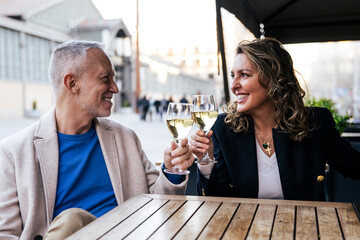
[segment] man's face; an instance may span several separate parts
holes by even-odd
[[[114,93],[118,93],[119,91],[117,86],[114,80],[114,71],[111,63],[108,57],[99,49],[92,49],[88,50],[86,58],[84,65],[84,69],[82,73],[78,78],[79,95],[77,97],[76,102],[85,110],[87,114],[94,118],[97,117],[105,117],[110,116],[111,112],[112,103],[111,101]]]

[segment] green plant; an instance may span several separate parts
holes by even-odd
[[[128,107],[129,106],[129,102],[125,99],[124,101],[123,99],[123,107]]]
[[[32,103],[32,109],[35,110],[37,109],[37,103],[35,99]]]
[[[335,127],[338,131],[341,135],[347,126],[351,125],[349,121],[352,116],[347,113],[344,115],[340,114],[336,109],[334,105],[335,105],[333,101],[331,99],[323,98],[316,99],[315,97],[309,97],[305,99],[305,104],[306,106],[323,107],[329,109],[332,114],[333,117],[336,125]]]

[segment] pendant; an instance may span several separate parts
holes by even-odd
[[[271,150],[272,150],[270,146],[270,143],[268,142],[266,143],[264,143],[263,146],[265,150],[268,154],[269,156],[271,154]]]

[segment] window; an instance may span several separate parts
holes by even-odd
[[[4,28],[0,28],[0,53],[1,51],[0,58],[0,77],[9,80],[20,81],[20,71],[21,73],[20,64],[20,39],[19,32]]]

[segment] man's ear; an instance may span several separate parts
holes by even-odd
[[[78,92],[78,88],[76,78],[73,74],[66,74],[64,77],[63,82],[64,80],[64,86],[69,90],[74,93],[77,93]]]

